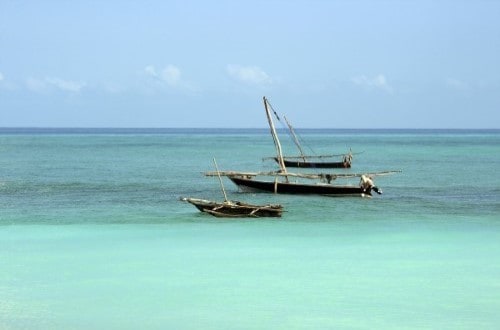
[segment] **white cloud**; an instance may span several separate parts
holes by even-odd
[[[181,79],[181,72],[179,68],[173,65],[167,65],[162,71],[158,71],[154,66],[150,65],[145,67],[144,72],[146,75],[152,77],[161,81],[171,86],[179,86]]]
[[[260,68],[256,66],[247,66],[231,65],[227,65],[227,71],[229,75],[235,79],[245,83],[261,85],[259,84],[269,84],[273,82],[270,76]]]
[[[177,85],[180,80],[181,76],[181,74],[180,70],[176,67],[172,65],[168,65],[161,73],[161,78],[168,84],[172,86]]]
[[[351,81],[356,85],[361,86],[367,88],[374,88],[383,90],[387,92],[392,93],[393,89],[388,83],[386,77],[382,74],[380,74],[375,77],[371,78],[370,78],[364,75],[351,78]]]
[[[15,86],[12,82],[5,78],[5,77],[1,71],[0,73],[0,88],[3,90],[15,90],[16,87]]]
[[[447,78],[446,81],[445,80],[447,86],[453,89],[461,90],[465,90],[468,89],[468,85],[464,82],[457,79],[451,78]]]
[[[59,78],[55,77],[45,77],[44,79],[40,79],[29,77],[26,81],[27,88],[33,91],[38,92],[46,92],[52,89],[60,90],[65,92],[78,93],[86,86],[85,82],[72,81]]]
[[[47,83],[43,80],[38,79],[36,78],[30,77],[26,79],[26,85],[29,90],[36,92],[43,92],[47,90],[49,88],[48,87]]]
[[[49,84],[63,91],[74,92],[80,92],[82,88],[86,85],[84,82],[71,81],[60,79],[62,78],[58,78],[48,77],[50,78],[45,78],[45,81]]]

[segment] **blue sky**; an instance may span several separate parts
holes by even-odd
[[[296,128],[500,128],[500,1],[410,1],[259,0],[223,1],[79,1],[20,1],[0,0],[0,127],[267,127],[261,96],[267,95],[276,110],[286,116]]]

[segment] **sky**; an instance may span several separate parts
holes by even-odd
[[[433,1],[417,0],[384,1],[378,0],[235,0],[227,1],[183,0],[179,1],[155,0],[127,1],[0,0],[0,127],[91,127],[266,128],[267,124],[262,99],[266,95],[276,112],[286,116],[295,128],[500,128],[500,1],[474,0]]]

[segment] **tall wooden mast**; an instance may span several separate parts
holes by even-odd
[[[287,172],[283,159],[282,151],[280,142],[278,138],[274,124],[270,113],[267,100],[265,96],[264,95],[263,100],[267,117],[270,126],[271,132],[276,149],[277,153],[278,162],[280,167],[280,171],[283,173],[287,173]]]

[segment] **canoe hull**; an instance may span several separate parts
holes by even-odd
[[[284,159],[283,161],[285,166],[287,167],[298,168],[351,168],[351,163],[349,162],[313,162],[297,160],[290,160]],[[274,159],[278,162],[277,158]]]
[[[281,205],[274,204],[260,205],[253,205],[237,201],[217,202],[194,198],[182,198],[181,200],[189,202],[202,212],[210,214],[216,217],[281,217],[283,209]]]

